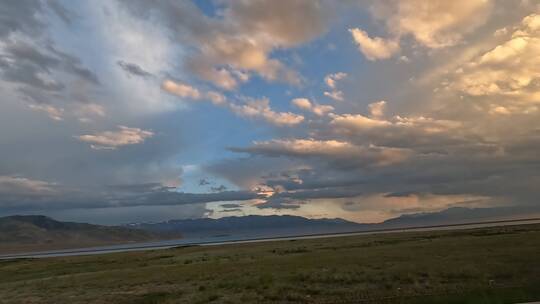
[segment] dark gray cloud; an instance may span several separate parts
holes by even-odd
[[[234,208],[232,209],[224,209],[219,212],[240,212],[243,210],[239,208]]]
[[[216,192],[222,192],[228,189],[227,187],[223,185],[220,185],[216,187],[211,187],[211,191]]]
[[[288,198],[303,201],[310,199],[320,199],[327,198],[331,199],[336,198],[341,198],[354,197],[362,195],[364,191],[349,187],[340,187],[338,188],[330,188],[310,190],[300,190],[292,192],[281,192],[273,195],[271,198]]]
[[[152,77],[153,75],[145,70],[137,64],[125,62],[125,61],[120,60],[116,63],[129,75],[138,76],[144,78]]]
[[[198,184],[200,185],[198,186],[204,186],[209,185],[212,183],[205,178],[201,178],[203,179],[200,179]]]
[[[203,204],[213,202],[244,201],[260,198],[258,194],[248,191],[225,191],[217,193],[190,193],[178,192],[172,187],[168,187],[158,183],[152,183],[128,185],[120,185],[110,186],[98,192],[88,192],[88,189],[73,189],[45,182],[21,178],[0,176],[0,209],[3,213],[24,212],[39,210],[46,208],[50,211],[55,210],[78,209],[93,209],[118,208],[144,206],[175,206],[180,205]]]
[[[262,209],[274,209],[278,210],[283,209],[287,209],[292,210],[300,208],[301,205],[306,203],[302,201],[285,197],[278,197],[274,196],[269,198],[265,199],[264,203],[259,204],[258,203],[257,208]]]
[[[37,15],[42,11],[43,6],[40,0],[18,0],[16,1],[10,1],[0,6],[0,36],[3,40],[10,34],[14,32],[21,32],[32,36],[41,34],[44,23]]]
[[[229,203],[225,203],[227,204],[221,204],[220,206],[223,208],[228,208],[226,209],[235,208],[239,208],[243,206],[239,204]]]
[[[96,75],[88,69],[82,66],[81,61],[75,57],[60,51],[50,44],[41,47],[42,50],[47,50],[47,52],[39,51],[38,47],[22,41],[15,40],[8,43],[4,49],[5,54],[0,56],[0,72],[5,80],[36,89],[41,89],[47,91],[60,91],[64,89],[65,85],[56,73],[61,72],[69,73],[77,77],[98,86],[99,81]]]
[[[74,56],[61,51],[57,49],[52,45],[48,45],[48,49],[54,54],[61,60],[60,68],[66,72],[70,73],[95,85],[99,85],[100,84],[97,76],[91,71],[88,68],[84,67],[80,59]]]
[[[49,35],[48,30],[48,23],[45,19],[47,14],[46,8],[50,8],[62,19],[68,18],[69,12],[56,1],[23,0],[21,1],[11,1],[0,9],[0,37],[4,44],[0,52],[0,77],[4,80],[15,84],[26,101],[41,103],[48,103],[52,100],[68,102],[74,99],[66,93],[60,96],[57,92],[64,92],[67,86],[76,87],[79,80],[95,86],[99,85],[98,77],[82,63],[80,59],[59,49]]]

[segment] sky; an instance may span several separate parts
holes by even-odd
[[[0,8],[0,217],[15,214],[43,214],[66,220],[108,224],[188,218],[285,214],[317,218],[341,218],[370,224],[405,214],[439,211],[454,207],[481,208],[509,207],[523,211],[540,205],[540,2],[493,0],[390,0],[374,1],[289,0],[216,0],[212,1],[148,0],[6,0]]]

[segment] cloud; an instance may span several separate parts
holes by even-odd
[[[340,80],[344,79],[348,76],[347,74],[342,72],[337,72],[339,73],[328,74],[330,75],[325,76],[324,80],[327,85],[331,90],[332,91],[326,91],[325,90],[324,95],[334,100],[339,101],[344,101],[343,92],[337,89],[337,82]]]
[[[493,1],[487,0],[460,0],[454,1],[436,0],[427,2],[420,0],[392,0],[388,1],[380,1],[374,2],[371,8],[372,14],[378,19],[386,23],[386,27],[391,34],[397,37],[409,35],[413,37],[415,41],[424,46],[430,48],[441,48],[451,46],[460,42],[464,35],[471,32],[486,22],[487,18],[492,11]]]
[[[208,99],[215,105],[220,106],[225,106],[239,116],[254,119],[261,118],[272,124],[279,126],[290,126],[299,124],[304,120],[303,116],[289,112],[277,112],[271,109],[270,102],[268,98],[255,99],[246,97],[242,97],[243,101],[235,103],[227,101],[225,96],[215,91],[201,92],[196,88],[179,82],[175,82],[170,80],[163,81],[162,87],[165,91],[178,96],[195,100]],[[317,106],[316,112],[328,111],[327,106]]]
[[[301,158],[306,157],[312,157],[321,158],[329,162],[352,166],[384,166],[401,162],[409,157],[410,151],[405,149],[378,147],[373,145],[365,146],[360,146],[352,144],[348,142],[333,140],[322,140],[306,139],[278,140],[255,142],[253,146],[246,148],[233,148],[232,151],[239,152],[246,152],[252,154],[271,156],[282,156],[297,157]]]
[[[91,144],[91,148],[94,149],[99,150],[103,149],[108,150],[114,150],[120,147],[127,145],[131,145],[143,143],[146,139],[151,137],[155,134],[151,131],[144,130],[137,128],[131,128],[124,126],[118,126],[119,131],[107,131],[99,133],[78,136],[77,138],[81,141],[86,142]]]
[[[44,23],[39,17],[38,13],[43,10],[43,6],[40,1],[24,0],[22,1],[18,1],[9,5],[4,5],[2,13],[2,18],[0,21],[0,37],[5,37],[15,32],[19,32],[33,36],[41,34]]]
[[[57,108],[53,106],[44,104],[30,104],[29,107],[33,110],[40,111],[46,113],[50,118],[54,120],[59,121],[63,120],[64,109],[60,108]]]
[[[344,99],[343,92],[341,91],[332,91],[330,92],[326,91],[325,90],[324,95],[334,100],[339,101],[343,101]]]
[[[394,55],[399,52],[400,48],[399,43],[393,40],[386,40],[379,37],[370,38],[366,32],[357,28],[354,28],[349,30],[353,37],[354,42],[358,45],[360,51],[365,55],[367,59],[372,61],[390,58]]]
[[[56,192],[56,184],[39,180],[35,180],[22,177],[12,176],[0,176],[0,194],[3,198],[6,195],[13,196],[18,195],[35,196],[48,195],[52,194]]]
[[[143,78],[147,78],[152,76],[154,75],[148,72],[138,65],[133,63],[130,63],[120,60],[116,63],[129,75],[138,76]]]
[[[349,128],[357,130],[366,130],[376,128],[380,128],[390,126],[392,123],[388,121],[372,118],[367,117],[360,114],[345,114],[341,115],[334,115],[331,122],[334,126],[344,128]]]
[[[386,107],[386,101],[379,101],[369,104],[368,106],[371,116],[375,118],[380,118],[384,116],[384,114]]]
[[[49,8],[54,11],[54,12],[62,21],[68,25],[72,25],[73,19],[77,17],[77,15],[71,11],[67,9],[57,0],[48,0],[46,1],[47,3]]]
[[[321,105],[314,103],[310,102],[308,99],[304,98],[296,98],[291,101],[292,104],[298,108],[306,111],[311,112],[318,116],[322,116],[334,110],[334,107],[333,107],[329,105]]]
[[[198,184],[200,185],[198,186],[203,186],[212,184],[206,179],[204,178],[202,179],[200,179]]]
[[[445,90],[465,94],[473,98],[477,105],[489,109],[491,113],[508,114],[529,114],[538,112],[538,105],[537,101],[540,96],[538,92],[540,80],[540,60],[537,54],[540,49],[540,14],[531,14],[522,19],[521,23],[517,25],[511,35],[501,43],[490,49],[481,53],[467,61],[461,63],[456,72],[449,75],[451,78],[443,86]]]
[[[77,116],[80,122],[88,123],[93,121],[93,119],[98,118],[102,118],[106,117],[106,112],[105,108],[101,105],[94,103],[89,103],[87,104],[83,104],[77,105],[75,110],[73,111],[75,115],[76,116]]]
[[[296,72],[282,64],[279,60],[270,57],[273,49],[294,47],[314,39],[326,30],[328,19],[326,5],[318,1],[296,0],[277,3],[272,1],[225,1],[223,9],[217,14],[221,18],[215,18],[205,15],[194,5],[187,2],[181,3],[169,1],[164,1],[156,5],[143,1],[125,1],[124,4],[137,16],[159,16],[154,20],[166,26],[182,41],[187,42],[198,51],[187,61],[187,66],[200,77],[224,89],[230,90],[246,79],[238,76],[245,72],[253,72],[270,81],[283,81],[294,84],[300,84],[300,78]]]
[[[206,93],[206,97],[215,105],[222,105],[226,104],[227,100],[227,98],[222,94],[218,92],[212,91],[210,91]]]
[[[228,208],[226,209],[233,208],[239,208],[243,206],[239,204],[228,203],[226,204],[221,204],[220,206],[223,208]]]
[[[203,8],[194,1],[100,1],[91,4],[49,0],[20,0],[4,6],[0,26],[0,88],[3,100],[0,104],[0,214],[23,212],[61,214],[62,209],[73,218],[134,218],[141,220],[174,217],[206,216],[224,200],[240,214],[296,214],[315,217],[340,216],[357,219],[382,219],[403,213],[434,210],[457,204],[472,204],[524,206],[536,204],[540,180],[538,164],[539,137],[539,22],[536,3],[515,5],[501,1],[437,1],[403,0],[365,1],[374,19],[366,23],[353,4],[330,1],[219,1]],[[254,121],[231,141],[226,133],[237,121],[205,107],[184,107],[187,102],[204,102]],[[351,57],[357,48],[374,60],[395,57],[394,62],[356,66],[363,61]],[[183,168],[199,159],[201,172],[183,174]],[[339,32],[360,40],[357,44],[341,45]],[[342,56],[336,67],[316,64],[330,57]],[[342,103],[322,105],[313,96],[319,94]],[[198,188],[197,181],[206,175],[213,184]],[[123,153],[96,153],[93,149],[121,149]],[[193,186],[210,193],[178,192]],[[323,74],[322,90],[310,81]],[[339,72],[344,63],[348,74]],[[301,85],[287,89],[283,84]]]
[[[219,106],[224,106],[228,104],[227,98],[222,94],[218,92],[214,91],[202,91],[192,86],[180,82],[176,82],[171,80],[165,80],[162,84],[162,89],[171,94],[179,96],[183,98],[188,98],[194,100],[207,100],[211,101],[214,105]]]
[[[166,91],[172,94],[177,95],[183,98],[186,98],[197,99],[201,98],[201,94],[198,89],[183,83],[178,82],[174,82],[170,80],[165,80],[162,85],[162,88]]]
[[[325,76],[324,81],[328,87],[332,89],[336,89],[337,83],[337,81],[344,79],[348,76],[346,73],[342,72],[338,72],[338,73],[329,74]]]
[[[271,109],[269,103],[269,99],[265,98],[259,99],[249,99],[243,104],[239,105],[235,104],[231,104],[230,107],[234,113],[240,116],[250,118],[261,118],[272,124],[279,126],[291,126],[299,124],[304,120],[303,116],[289,112],[276,112]]]
[[[342,138],[355,143],[364,143],[368,142],[377,146],[405,148],[414,150],[420,153],[447,153],[448,149],[453,149],[453,147],[471,147],[477,145],[482,145],[486,148],[492,149],[493,145],[490,145],[488,141],[470,133],[462,122],[453,120],[448,120],[436,119],[422,116],[416,117],[407,117],[395,116],[389,119],[385,119],[372,117],[367,117],[361,114],[347,114],[337,115],[333,114],[328,128],[320,132],[322,136],[330,136]]]
[[[91,90],[99,88],[101,84],[96,74],[85,65],[80,58],[62,50],[52,37],[49,28],[53,18],[60,18],[65,22],[70,22],[72,14],[55,0],[45,1],[24,0],[11,3],[2,8],[0,26],[0,83],[6,96],[8,91],[16,92],[18,96],[17,101],[25,103],[30,109],[46,113],[51,119],[59,121],[70,115],[70,109],[75,108],[72,104],[78,102],[75,91]]]
[[[26,212],[42,210],[46,208],[48,212],[58,210],[89,209],[107,209],[151,206],[155,207],[162,206],[174,206],[200,204],[215,202],[234,202],[258,199],[260,195],[247,191],[224,191],[209,193],[193,193],[177,192],[175,188],[165,187],[159,184],[136,184],[110,187],[106,190],[94,193],[90,193],[77,189],[71,189],[42,181],[10,176],[0,176],[0,193],[3,199],[0,203],[0,208],[7,210],[14,210]]]
[[[216,192],[222,192],[228,189],[227,188],[227,187],[223,185],[220,185],[216,187],[211,187],[211,191]]]

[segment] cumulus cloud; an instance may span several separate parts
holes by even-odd
[[[540,80],[540,58],[536,55],[540,49],[540,14],[532,14],[525,17],[509,37],[500,44],[485,52],[481,53],[467,62],[463,62],[456,73],[450,75],[454,77],[444,85],[447,90],[460,92],[476,98],[477,102],[491,108],[490,112],[502,114],[528,114],[538,112],[538,91]]]
[[[491,12],[493,5],[493,1],[487,0],[464,0],[452,1],[436,0],[427,2],[420,0],[392,0],[388,1],[378,1],[373,4],[371,10],[375,17],[386,23],[386,27],[390,33],[398,37],[408,35],[412,36],[419,44],[429,48],[439,48],[451,46],[461,41],[464,35],[471,32],[484,23]]]
[[[342,101],[344,100],[344,96],[342,91],[340,91],[336,90],[337,91],[326,91],[325,90],[324,95],[334,100],[338,101]]]
[[[207,98],[214,104],[217,105],[223,105],[227,102],[227,98],[222,94],[218,92],[212,91],[210,91],[206,93]]]
[[[352,128],[358,130],[364,130],[376,128],[386,127],[392,125],[392,123],[388,121],[379,119],[366,117],[361,114],[344,114],[342,115],[333,115],[331,123],[335,126],[339,127],[348,128]]]
[[[339,73],[328,74],[330,75],[325,76],[324,81],[326,84],[331,90],[332,91],[326,91],[325,90],[324,95],[334,100],[339,101],[343,101],[344,99],[343,92],[337,89],[337,85],[338,81],[343,79],[347,77],[348,76],[347,74],[342,72],[337,72]]]
[[[311,112],[318,116],[322,116],[334,110],[334,107],[333,107],[329,105],[323,105],[317,104],[312,102],[306,98],[296,98],[291,101],[291,103],[296,107],[305,111]]]
[[[336,115],[334,114],[329,124],[331,128],[324,130],[322,135],[343,137],[352,142],[363,143],[367,141],[378,146],[385,146],[407,148],[413,149],[421,153],[432,153],[438,151],[441,153],[447,153],[442,151],[456,147],[469,144],[483,144],[481,139],[470,134],[461,121],[436,119],[422,116],[416,117],[406,117],[396,116],[386,119],[371,117],[367,117],[361,114],[346,114]],[[486,144],[486,148],[490,145]]]
[[[226,1],[223,10],[218,14],[221,18],[213,18],[203,14],[195,5],[187,2],[182,3],[165,1],[157,5],[142,1],[125,1],[126,6],[135,14],[141,16],[149,16],[148,11],[160,16],[155,20],[169,27],[182,41],[187,41],[198,50],[187,63],[188,67],[200,77],[224,89],[232,89],[247,79],[242,76],[244,72],[253,72],[270,81],[282,80],[296,85],[300,83],[300,76],[275,58],[271,58],[271,54],[274,49],[298,46],[319,36],[327,29],[328,11],[323,3],[316,1],[297,0],[277,3],[272,1]]]
[[[195,87],[180,82],[169,80],[165,80],[162,84],[162,88],[167,92],[174,95],[179,96],[183,98],[188,98],[194,100],[208,100],[215,105],[222,106],[227,104],[227,98],[222,94],[218,92],[214,91],[202,91]]]
[[[238,115],[249,118],[261,118],[272,124],[279,126],[291,126],[296,125],[300,123],[304,120],[303,116],[289,112],[276,112],[270,108],[269,99],[267,98],[262,98],[260,99],[251,99],[247,100],[244,104],[231,104],[230,106],[233,112],[234,112]]]
[[[349,31],[352,35],[354,41],[358,46],[359,49],[364,55],[367,59],[372,61],[390,58],[400,50],[400,47],[397,41],[391,40],[386,40],[382,38],[378,37],[370,38],[366,32],[357,28],[349,29]]]
[[[81,141],[90,143],[92,149],[101,150],[101,149],[110,150],[114,150],[123,146],[143,143],[148,138],[152,137],[154,134],[152,131],[144,130],[137,128],[132,128],[124,126],[118,126],[119,130],[117,131],[106,131],[98,133],[78,136],[77,138]]]
[[[380,118],[384,116],[384,114],[386,107],[386,101],[379,101],[369,104],[368,106],[371,116],[375,118]]]
[[[270,106],[270,102],[268,98],[255,99],[251,98],[243,97],[237,102],[228,101],[226,97],[220,93],[215,91],[201,92],[197,88],[181,83],[168,80],[163,82],[162,86],[165,91],[178,96],[195,100],[205,99],[211,101],[214,105],[226,107],[239,116],[252,119],[263,119],[272,124],[279,126],[290,126],[299,124],[304,120],[303,116],[289,112],[275,112]],[[316,105],[313,111],[317,113],[323,113],[329,110],[328,106],[324,106]]]
[[[184,98],[198,99],[201,98],[201,94],[198,89],[186,84],[169,80],[165,80],[162,85],[162,88],[166,91],[172,94],[174,94]]]
[[[342,72],[337,72],[339,73],[328,74],[330,75],[325,76],[324,81],[328,87],[332,89],[336,89],[337,83],[337,81],[341,80],[347,77],[348,76],[346,73]]]

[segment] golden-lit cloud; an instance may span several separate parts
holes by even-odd
[[[263,141],[255,142],[251,147],[233,149],[236,151],[271,156],[279,156],[283,155],[293,157],[319,157],[331,162],[340,162],[345,163],[349,162],[352,166],[356,165],[365,166],[384,166],[401,162],[408,158],[411,155],[409,150],[396,148],[378,147],[373,145],[361,146],[344,141],[332,140],[298,139],[277,139],[269,141]]]
[[[346,73],[342,72],[337,72],[339,73],[328,74],[330,75],[325,76],[324,81],[327,86],[332,89],[336,89],[337,83],[340,80],[344,79],[348,76]]]
[[[202,96],[198,89],[195,88],[186,84],[169,80],[165,80],[162,85],[162,88],[166,91],[172,94],[174,94],[184,98],[198,99]]]
[[[376,1],[372,6],[371,10],[375,17],[385,22],[389,33],[397,37],[409,35],[413,37],[415,41],[424,46],[430,48],[439,48],[451,46],[460,42],[465,34],[470,33],[484,23],[491,12],[493,5],[493,1],[489,0],[457,0],[453,1],[437,0],[428,1],[418,0],[392,0],[388,1]]]
[[[337,127],[348,128],[359,130],[362,130],[375,128],[384,127],[392,125],[392,123],[388,121],[372,118],[367,117],[361,114],[344,114],[340,115],[333,115],[332,118],[331,124]]]
[[[375,118],[380,118],[384,116],[386,107],[386,101],[380,101],[369,104],[368,106],[371,116]]]
[[[234,113],[242,117],[253,119],[263,119],[272,124],[279,126],[292,126],[301,123],[305,118],[301,115],[289,112],[277,112],[271,109],[269,98],[252,99],[254,98],[239,98],[239,101],[230,101],[221,93],[214,91],[202,91],[194,87],[179,82],[175,82],[171,80],[165,80],[162,85],[163,89],[168,92],[175,95],[193,100],[207,100],[218,106],[226,107]],[[313,105],[311,111],[319,115],[330,111],[332,107],[319,105]]]
[[[249,74],[254,73],[269,81],[280,81],[297,85],[301,83],[301,76],[290,67],[285,65],[279,60],[271,57],[274,49],[295,47],[314,39],[327,30],[329,10],[325,9],[328,5],[316,0],[295,0],[293,1],[225,1],[226,6],[216,14],[219,18],[207,17],[193,3],[170,3],[152,4],[145,1],[138,1],[129,5],[135,14],[144,11],[152,11],[159,15],[160,19],[178,38],[189,42],[197,51],[191,55],[186,65],[201,78],[223,89],[230,90],[234,89],[241,83],[247,81]]]
[[[248,118],[261,118],[272,124],[279,126],[291,126],[296,125],[300,123],[304,120],[304,116],[288,112],[276,112],[270,108],[269,99],[265,98],[260,99],[252,99],[248,100],[243,104],[230,104],[231,110],[238,115]]]
[[[400,50],[399,44],[396,40],[385,39],[378,37],[371,38],[366,32],[357,28],[354,28],[349,30],[352,35],[354,41],[358,46],[359,49],[364,55],[367,59],[373,61],[377,60],[390,58]]]
[[[324,81],[327,86],[332,90],[330,91],[326,91],[325,90],[324,95],[334,100],[338,101],[342,101],[344,100],[344,96],[342,91],[338,89],[337,90],[338,81],[345,79],[348,75],[346,73],[342,72],[337,72],[339,73],[328,74],[330,75],[325,76]]]
[[[305,111],[311,112],[316,115],[318,116],[322,116],[334,110],[334,107],[333,107],[329,105],[322,105],[315,103],[311,102],[309,99],[305,98],[296,98],[291,101],[291,102],[294,106]]]
[[[123,146],[143,143],[148,138],[152,137],[154,134],[152,131],[144,130],[137,128],[132,128],[124,126],[118,126],[119,131],[106,131],[98,133],[78,136],[77,138],[81,141],[91,144],[91,149],[102,150],[114,150]]]
[[[486,103],[491,114],[528,114],[537,112],[540,98],[538,91],[540,87],[540,57],[536,54],[540,54],[540,15],[532,14],[524,18],[521,22],[512,32],[508,32],[501,43],[461,64],[455,73],[451,74],[453,78],[446,84],[445,89],[451,91],[457,91],[468,96],[475,98],[477,102]]]

